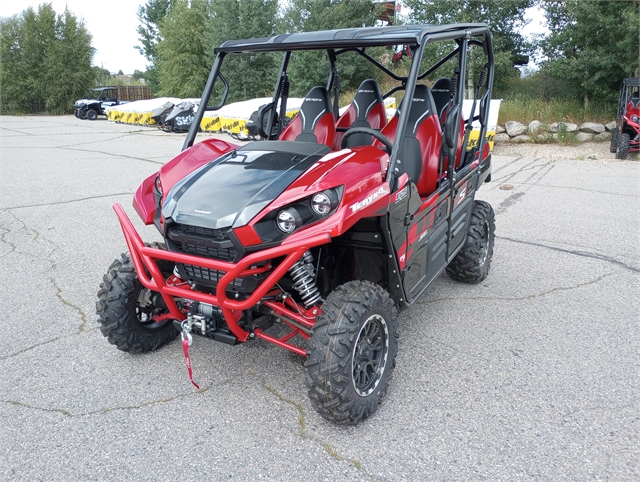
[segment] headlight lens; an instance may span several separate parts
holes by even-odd
[[[322,192],[314,195],[312,199],[312,209],[316,214],[324,216],[328,214],[332,210],[331,204],[331,200],[326,193]]]
[[[285,234],[289,234],[293,232],[296,228],[302,224],[302,220],[298,212],[294,208],[290,207],[279,212],[276,220],[278,228]]]
[[[634,122],[638,122],[639,120],[638,116],[634,115],[633,116],[632,114],[631,119]]]
[[[311,200],[311,205],[312,209],[317,215],[324,216],[328,215],[338,204],[339,199],[334,189],[331,189],[318,193],[313,196]]]

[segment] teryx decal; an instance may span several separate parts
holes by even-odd
[[[352,213],[354,213],[359,210],[369,205],[378,198],[382,195],[387,194],[390,192],[386,187],[382,186],[374,193],[370,195],[364,199],[350,206]]]

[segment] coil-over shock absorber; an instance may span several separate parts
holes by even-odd
[[[301,296],[305,308],[309,308],[318,302],[321,297],[315,282],[314,276],[313,257],[308,250],[290,269],[289,272],[293,282],[293,287]]]

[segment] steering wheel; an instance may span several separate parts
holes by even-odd
[[[384,151],[390,155],[393,147],[389,139],[378,131],[370,128],[364,127],[354,127],[345,132],[342,138],[341,143],[341,148],[345,148],[347,147],[346,143],[347,139],[353,135],[358,133],[371,135],[379,141],[384,145]]]

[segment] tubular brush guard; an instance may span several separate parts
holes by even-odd
[[[327,234],[316,235],[303,240],[249,254],[237,263],[233,263],[157,249],[145,245],[120,203],[113,206],[118,218],[138,277],[142,285],[161,294],[169,311],[169,316],[179,321],[185,320],[186,316],[175,303],[174,297],[184,298],[213,305],[219,307],[231,332],[241,342],[246,342],[251,334],[238,325],[234,312],[247,310],[257,305],[287,272],[309,249],[329,242],[331,237]],[[188,285],[168,285],[156,263],[157,260],[165,260],[177,263],[182,263],[225,272],[217,286],[215,295],[205,293],[194,290]],[[227,296],[226,288],[234,279],[264,273],[272,269],[270,264],[257,268],[248,267],[283,256],[286,258],[277,266],[246,300],[232,300]],[[265,334],[258,328],[253,331],[254,335],[306,357],[305,350],[290,344],[288,340],[299,334],[307,339],[309,335],[295,326],[289,325],[293,332],[280,339]],[[275,302],[267,301],[263,303],[273,309],[275,315],[283,315],[310,329],[315,323],[315,316],[312,320]]]

